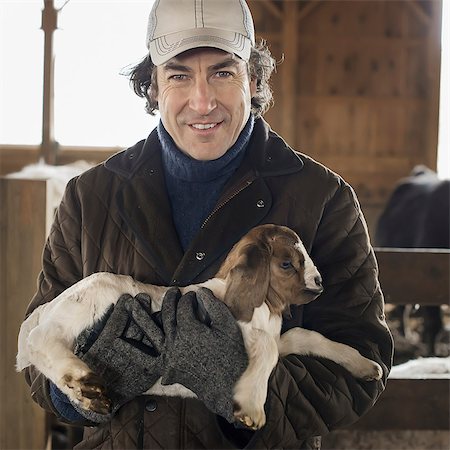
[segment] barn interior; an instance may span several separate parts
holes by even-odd
[[[447,120],[440,113],[443,0],[249,0],[257,37],[265,39],[278,63],[272,82],[275,104],[264,116],[272,129],[281,135],[291,147],[306,154],[335,171],[351,184],[357,193],[380,264],[380,278],[396,346],[396,365],[427,359],[433,368],[413,368],[411,373],[401,367],[388,383],[388,389],[368,415],[350,428],[334,431],[323,438],[322,448],[363,450],[424,449],[442,450],[450,448],[449,420],[450,350],[448,194],[450,185],[438,173],[438,151],[449,151],[440,147],[439,135]],[[3,103],[0,128],[25,115],[37,124],[38,133],[34,143],[0,131],[0,248],[1,392],[0,449],[69,449],[80,437],[80,430],[57,423],[33,402],[24,379],[14,369],[18,330],[28,304],[36,288],[43,246],[65,183],[78,171],[101,162],[126,146],[125,142],[86,144],[58,141],[58,111],[55,107],[58,83],[54,60],[64,48],[58,45],[58,36],[64,34],[63,17],[78,0],[40,2],[30,26],[40,34],[41,62],[37,67],[14,68],[2,57],[2,91],[26,91],[26,85],[14,81],[17,72],[28,72],[28,78],[39,70],[40,102],[38,113],[27,111],[26,94],[20,106]],[[401,241],[431,199],[420,192],[407,203],[419,202],[420,207],[407,210],[397,230],[388,229],[388,237],[399,234],[399,240],[389,240],[379,228],[400,182],[414,185],[427,177],[444,189],[446,195],[438,208],[440,216],[420,217],[424,223],[441,224],[442,241]],[[18,21],[18,12],[0,2],[0,21],[4,7],[3,27],[10,13]],[[15,35],[1,45],[22,50]],[[101,90],[100,75],[90,73],[90,80]],[[130,136],[129,144],[144,138],[145,134]],[[44,165],[53,167],[49,174],[40,171]],[[135,23],[123,24],[123,30],[136,27]],[[92,21],[102,21],[101,16],[93,13]],[[23,168],[34,164],[35,172]],[[145,118],[144,105],[141,101],[141,115]],[[429,234],[436,238],[437,233],[433,227]],[[79,25],[78,33],[84,33],[83,26]],[[70,98],[65,107],[71,109]]]

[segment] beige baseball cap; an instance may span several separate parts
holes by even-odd
[[[187,50],[200,47],[214,47],[235,54],[245,61],[249,60],[251,48],[255,43],[253,19],[245,0],[155,0],[149,18],[147,34],[147,45],[152,61],[156,65],[162,65],[173,57]]]

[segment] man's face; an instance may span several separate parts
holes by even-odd
[[[180,150],[198,160],[213,160],[221,157],[234,144],[249,118],[251,107],[251,98],[256,94],[256,80],[250,80],[245,62],[237,57],[217,49],[200,48],[183,53],[171,59],[163,65],[157,67],[158,107],[164,127],[172,137]]]

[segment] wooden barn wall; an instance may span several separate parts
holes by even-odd
[[[441,4],[440,0],[426,1],[322,1],[283,1],[257,0],[248,2],[254,15],[257,35],[265,39],[277,60],[285,60],[278,66],[273,85],[276,102],[272,110],[265,115],[275,131],[279,132],[293,147],[311,156],[339,173],[355,188],[369,223],[369,228],[373,229],[380,211],[397,181],[408,174],[416,164],[424,164],[435,170],[437,147],[440,55]]]

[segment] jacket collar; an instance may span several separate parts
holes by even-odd
[[[254,132],[249,147],[248,157],[253,163],[255,168],[261,177],[283,175],[297,172],[302,169],[304,164],[299,154],[291,149],[287,143],[276,133],[270,127],[263,119],[258,119],[255,123]]]
[[[156,129],[154,129],[146,140],[141,140],[133,146],[125,150],[115,154],[105,161],[104,166],[107,169],[126,179],[131,179],[142,166],[148,161],[155,157],[161,151],[160,144]]]

